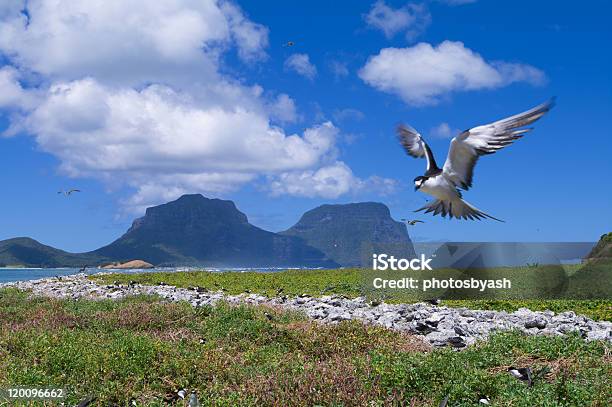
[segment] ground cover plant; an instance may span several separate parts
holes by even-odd
[[[59,386],[68,390],[68,403],[73,405],[86,396],[95,396],[97,405],[125,405],[133,401],[138,405],[165,405],[180,388],[196,390],[202,404],[223,406],[298,405],[350,406],[357,405],[403,405],[413,400],[418,405],[436,405],[447,393],[455,405],[476,405],[478,396],[486,396],[496,405],[578,405],[601,406],[610,405],[609,378],[612,374],[610,345],[599,342],[588,343],[575,336],[562,338],[526,337],[517,333],[499,334],[482,343],[461,352],[448,349],[432,350],[416,337],[353,321],[331,326],[308,321],[300,314],[260,307],[219,305],[214,307],[194,308],[185,303],[164,303],[154,297],[133,297],[118,301],[62,300],[30,297],[27,292],[5,289],[0,292],[0,388],[12,385]],[[531,388],[510,376],[505,370],[512,365],[528,365],[547,371]],[[265,311],[273,315],[271,320],[264,315]]]
[[[337,269],[333,270],[291,270],[271,273],[249,272],[208,272],[204,271],[143,273],[129,274],[116,273],[90,276],[93,280],[103,284],[128,284],[132,282],[150,285],[163,283],[180,287],[200,287],[213,291],[223,290],[227,294],[235,295],[247,292],[257,293],[268,296],[286,295],[290,297],[305,294],[313,296],[332,295],[342,295],[352,298],[362,295],[363,275],[364,271],[359,269]],[[511,300],[493,299],[477,299],[473,300],[453,300],[443,301],[444,306],[465,307],[474,309],[515,311],[522,307],[537,311],[550,310],[555,312],[572,311],[597,320],[612,320],[612,301],[603,299],[592,299],[586,300],[564,299],[545,300],[539,299]],[[402,298],[389,297],[384,300],[390,303],[404,302]]]

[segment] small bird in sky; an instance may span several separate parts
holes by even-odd
[[[464,131],[451,140],[447,158],[442,168],[437,167],[434,155],[422,136],[412,127],[405,125],[398,126],[398,137],[407,154],[413,157],[420,158],[425,157],[427,161],[426,173],[414,179],[415,189],[434,197],[436,199],[416,211],[434,212],[432,214],[450,218],[476,220],[487,218],[502,221],[485,213],[463,200],[460,190],[468,190],[472,185],[472,181],[474,168],[480,156],[494,153],[511,144],[532,129],[524,127],[533,123],[549,111],[554,105],[554,98],[527,111],[492,123],[475,127]]]
[[[62,194],[67,197],[71,195],[76,192],[81,192],[81,190],[77,189],[71,189],[69,190],[62,190],[57,192],[58,194]]]
[[[417,223],[424,223],[424,221],[418,220],[413,220],[401,219],[402,222],[408,225],[414,226]]]
[[[283,47],[292,47],[296,44],[292,41],[289,41],[284,44],[283,43]]]

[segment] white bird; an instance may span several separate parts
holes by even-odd
[[[420,134],[412,127],[404,125],[398,126],[398,137],[407,154],[419,158],[425,157],[427,161],[427,168],[424,174],[414,179],[415,189],[434,197],[436,199],[416,211],[433,212],[433,215],[449,216],[449,218],[476,220],[487,218],[502,221],[481,211],[462,199],[460,189],[467,190],[472,186],[473,171],[479,157],[487,154],[491,154],[511,144],[532,129],[523,127],[536,121],[551,109],[554,105],[554,99],[550,100],[527,111],[492,123],[475,127],[464,131],[452,139],[446,161],[442,169],[438,167],[431,149]]]

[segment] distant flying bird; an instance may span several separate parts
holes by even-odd
[[[56,192],[59,194],[62,194],[68,197],[69,196],[76,192],[81,192],[81,190],[77,189],[72,189],[68,190],[64,190]]]
[[[487,218],[502,221],[481,211],[462,199],[460,189],[467,190],[471,187],[474,168],[480,156],[493,153],[511,144],[532,129],[523,127],[536,121],[549,111],[554,105],[554,99],[550,100],[527,111],[492,123],[475,127],[464,131],[452,139],[446,161],[441,169],[437,166],[433,153],[424,139],[414,128],[404,125],[398,126],[398,135],[400,142],[408,155],[419,158],[426,157],[427,167],[425,174],[414,179],[415,189],[436,198],[417,211],[433,212],[433,215],[449,216],[449,218],[477,220]]]
[[[295,45],[296,44],[292,41],[290,41],[286,42],[284,45],[283,43],[283,47],[291,47]]]
[[[414,226],[417,223],[424,223],[424,221],[418,220],[413,220],[401,219],[402,222],[407,224],[408,225]]]

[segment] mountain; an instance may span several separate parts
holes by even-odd
[[[382,203],[368,202],[332,205],[322,205],[305,213],[295,225],[281,234],[300,238],[310,245],[322,251],[332,260],[346,267],[362,266],[367,267],[372,263],[372,253],[393,255],[400,258],[413,258],[415,253],[405,225],[392,219],[388,207]]]
[[[81,267],[85,265],[101,264],[105,259],[95,254],[73,254],[48,246],[44,245],[33,239],[25,237],[20,237],[11,239],[0,241],[0,266],[50,267]]]
[[[599,241],[591,251],[586,257],[587,260],[596,260],[596,259],[609,261],[612,260],[612,232],[602,235]]]
[[[147,209],[144,217],[137,219],[126,233],[114,242],[93,252],[98,256],[120,261],[137,258],[156,265],[202,265],[222,267],[285,267],[289,266],[332,267],[337,266],[334,262],[327,259],[323,252],[307,245],[299,238],[281,235],[263,230],[250,224],[245,214],[239,211],[232,201],[206,198],[199,194],[185,195],[174,201]]]

